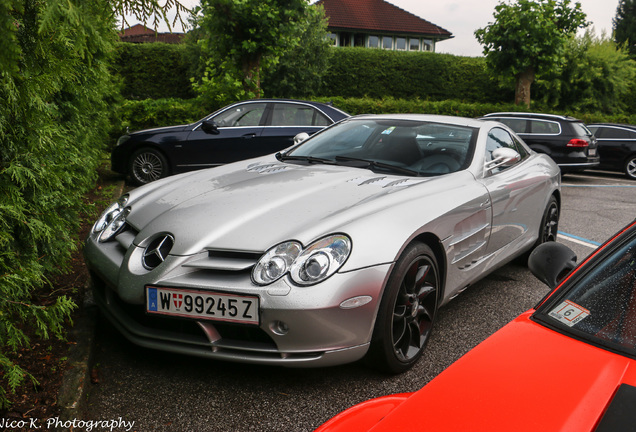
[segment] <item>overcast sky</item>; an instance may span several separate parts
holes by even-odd
[[[482,46],[475,40],[474,33],[476,29],[484,27],[493,21],[494,8],[501,0],[386,0],[393,4],[449,31],[453,34],[455,38],[438,43],[436,52],[467,56],[482,56]],[[578,0],[597,34],[604,32],[607,36],[611,36],[612,28],[612,20],[615,16],[619,0]],[[182,4],[188,7],[192,7],[198,4],[200,0],[180,0]],[[136,23],[132,20],[128,20],[131,25]],[[168,31],[164,27],[158,31]],[[175,31],[182,31],[178,27]],[[311,0],[312,4],[316,0]]]

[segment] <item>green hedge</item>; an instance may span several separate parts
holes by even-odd
[[[215,110],[205,106],[199,99],[187,99],[165,98],[166,99],[126,100],[117,106],[115,113],[112,130],[113,135],[120,135],[128,130],[132,131],[164,126],[186,124],[194,122],[205,116]]]
[[[418,113],[457,116],[475,118],[491,112],[510,111],[527,111],[527,109],[513,104],[479,103],[472,103],[454,100],[440,101],[432,101],[416,99],[405,99],[387,98],[377,99],[367,98],[322,97],[313,99],[320,102],[330,103],[352,115],[365,114],[398,113]],[[180,100],[176,99],[166,99],[150,100],[140,101],[126,101],[116,109],[117,124],[114,135],[121,135],[128,127],[131,131],[147,128],[190,123],[198,120],[218,108],[206,106],[197,99]],[[615,122],[636,124],[636,115],[608,115],[600,113],[555,112],[538,106],[533,106],[531,111],[571,115],[587,122]]]
[[[471,102],[497,102],[503,100],[513,100],[514,96],[512,89],[503,90],[488,76],[483,58],[460,57],[447,54],[377,50],[358,48],[333,49],[323,80],[321,95],[338,95],[343,97],[398,98],[417,98],[435,100],[461,100]],[[119,43],[117,49],[113,69],[122,81],[122,96],[127,99],[190,98],[194,96],[189,79],[197,74],[197,62],[192,59],[196,48],[187,44],[174,45],[158,43],[142,44]],[[302,89],[302,82],[295,86]],[[280,95],[268,94],[267,96],[276,97]],[[306,97],[303,93],[297,97]]]
[[[128,99],[191,98],[195,96],[190,83],[191,72],[188,47],[184,44],[148,43],[143,44],[123,43],[118,43],[115,53],[112,70],[115,75],[120,77],[122,84],[121,93],[124,98]]]
[[[353,48],[334,49],[328,72],[324,78],[324,84],[322,94],[346,97],[361,97],[380,98],[389,97],[409,99],[416,98],[435,100],[459,100],[473,102],[496,102],[504,100],[513,100],[513,95],[509,90],[502,93],[496,82],[492,81],[486,70],[484,58],[459,57],[447,54],[390,51],[375,49]]]

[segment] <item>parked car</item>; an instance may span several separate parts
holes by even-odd
[[[210,167],[269,154],[291,146],[295,135],[302,133],[312,134],[350,115],[328,104],[306,101],[271,99],[260,99],[240,102],[227,106],[192,124],[144,130],[130,133],[120,137],[111,155],[112,170],[130,177],[135,184],[144,184],[173,174]]]
[[[588,124],[588,128],[597,137],[598,143],[598,150],[601,160],[598,168],[607,170],[623,172],[629,179],[636,179],[636,126],[632,125],[603,123]]]
[[[96,301],[105,316],[132,342],[147,347],[222,360],[292,366],[321,366],[353,362],[366,356],[373,365],[391,372],[405,371],[419,359],[429,338],[438,307],[493,270],[543,242],[556,239],[561,198],[559,169],[549,157],[534,153],[501,123],[449,117],[420,115],[387,115],[351,117],[318,133],[289,150],[264,157],[159,180],[131,191],[107,209],[95,224],[85,244],[86,262],[92,277]]]
[[[537,276],[552,287],[568,276],[554,291],[535,308],[524,313],[466,354],[417,392],[390,396],[367,401],[348,409],[323,425],[318,432],[409,431],[559,431],[596,432],[633,431],[636,424],[636,290],[636,221],[601,247],[572,272],[577,257],[562,244],[553,242],[539,246],[530,257],[529,265]]]
[[[484,119],[494,120],[504,123],[516,132],[534,151],[549,155],[559,166],[564,173],[584,170],[598,166],[600,161],[596,138],[583,122],[572,117],[547,114],[508,112],[487,114]]]

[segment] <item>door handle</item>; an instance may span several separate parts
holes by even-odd
[[[250,134],[246,134],[241,137],[245,139],[250,139],[256,137],[256,134],[254,133],[248,133]]]

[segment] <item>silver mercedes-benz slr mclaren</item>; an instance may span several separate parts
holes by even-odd
[[[108,208],[94,225],[85,246],[86,261],[92,277],[95,299],[104,315],[131,341],[145,347],[222,360],[301,367],[341,364],[365,358],[376,367],[392,372],[405,371],[420,358],[431,332],[437,309],[470,285],[502,265],[529,252],[535,245],[556,239],[560,206],[560,170],[549,157],[533,152],[509,128],[497,122],[429,115],[368,115],[346,119],[281,153],[163,179],[129,192]]]

